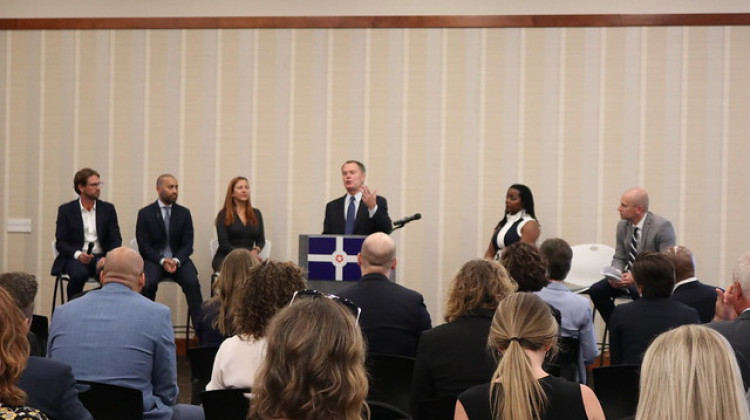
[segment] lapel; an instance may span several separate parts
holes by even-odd
[[[366,204],[360,199],[359,207],[357,213],[355,220],[355,230],[358,225],[363,222],[368,218],[369,218],[369,211]]]
[[[650,217],[650,212],[647,212],[645,218],[642,230],[638,244],[638,253],[642,252],[646,246],[649,231],[650,231],[652,221],[653,217]],[[631,223],[631,235],[632,237],[632,232],[634,228],[633,228]]]
[[[95,203],[95,209],[96,207],[95,216],[97,235],[97,237],[100,243],[100,245],[104,246],[102,242],[102,237],[105,230],[104,226],[103,207],[100,200],[97,199]],[[83,229],[83,223],[81,218],[82,227]]]
[[[157,222],[157,224],[161,233],[163,237],[166,237],[166,230],[164,220],[162,214],[161,208],[159,204],[158,199],[154,204],[155,211]],[[171,211],[172,211],[171,218],[174,219],[174,205]]]

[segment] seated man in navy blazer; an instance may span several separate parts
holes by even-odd
[[[152,300],[155,298],[159,282],[168,276],[180,285],[186,297],[193,324],[197,325],[201,312],[202,295],[197,275],[197,270],[190,259],[193,249],[194,232],[190,210],[177,204],[178,192],[178,183],[175,177],[169,174],[162,174],[156,180],[157,201],[139,210],[136,225],[136,238],[139,251],[144,261],[144,270],[146,282],[141,294]]]
[[[674,246],[667,248],[664,252],[666,256],[671,260],[675,268],[675,285],[673,290],[672,299],[694,308],[698,313],[702,323],[707,323],[712,321],[715,313],[716,293],[716,287],[701,283],[697,278],[695,272],[695,264],[692,252],[687,248],[683,246]]]
[[[392,230],[392,222],[388,214],[387,200],[383,197],[377,195],[375,190],[371,190],[364,184],[366,176],[366,168],[360,161],[350,160],[344,163],[341,168],[342,178],[347,194],[344,196],[329,202],[326,207],[323,234],[369,235],[376,232],[382,232],[389,234]]]
[[[103,256],[112,249],[120,247],[122,241],[116,211],[112,204],[99,199],[102,183],[98,172],[90,168],[83,168],[74,175],[74,188],[79,198],[59,206],[56,223],[56,248],[59,253],[52,265],[51,273],[54,277],[66,272],[70,278],[67,288],[68,298],[72,298],[82,292],[84,284],[89,277],[95,277],[97,267],[103,264]]]
[[[42,357],[29,356],[26,366],[17,384],[27,395],[26,404],[44,412],[50,420],[92,420],[92,416],[86,409],[78,398],[78,392],[75,387],[75,379],[72,372],[71,366],[65,363]],[[30,327],[34,309],[34,302],[38,289],[38,283],[33,275],[21,272],[0,273],[0,287],[9,293],[26,320],[26,327]]]

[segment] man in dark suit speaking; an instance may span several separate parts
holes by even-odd
[[[97,265],[103,264],[103,256],[111,250],[121,246],[122,241],[116,212],[113,204],[99,200],[102,184],[98,172],[90,168],[83,168],[74,175],[74,188],[80,198],[61,205],[58,209],[55,235],[58,254],[52,265],[51,273],[54,277],[66,272],[70,278],[67,288],[68,299],[81,293],[88,277],[94,277]]]
[[[376,232],[382,232],[388,234],[392,231],[392,222],[388,214],[387,201],[384,197],[377,196],[376,190],[371,190],[364,185],[366,174],[365,166],[360,161],[350,160],[344,163],[341,168],[342,178],[347,194],[344,196],[329,202],[326,207],[323,234],[369,235]]]
[[[144,270],[146,282],[141,294],[154,301],[159,282],[166,277],[171,277],[180,285],[186,297],[193,324],[197,325],[200,318],[202,297],[196,269],[189,257],[193,252],[194,229],[190,210],[176,203],[178,196],[178,183],[175,177],[169,174],[163,174],[158,177],[156,184],[158,200],[138,211],[136,226],[136,238],[139,251],[144,261]]]

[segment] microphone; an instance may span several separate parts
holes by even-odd
[[[420,213],[416,213],[416,214],[398,220],[394,222],[393,223],[394,226],[400,227],[414,220],[418,220],[422,217]]]
[[[92,254],[93,248],[94,248],[94,244],[93,242],[89,242],[87,250],[87,254]]]

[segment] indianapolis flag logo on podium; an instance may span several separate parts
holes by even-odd
[[[365,237],[323,236],[310,236],[308,240],[308,280],[358,281],[361,276],[360,268],[357,263],[357,255],[361,250]]]

